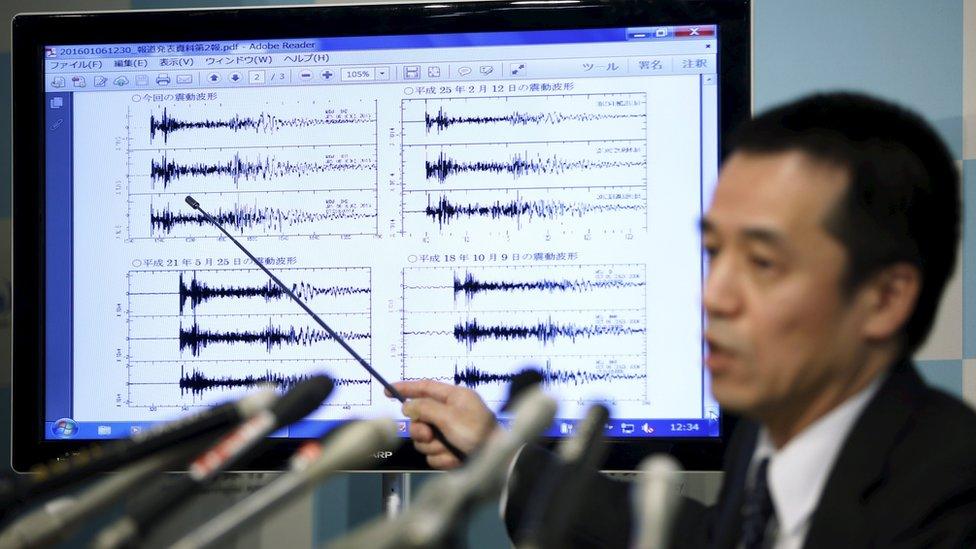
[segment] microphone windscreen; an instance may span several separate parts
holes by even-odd
[[[539,370],[532,368],[526,368],[514,376],[511,381],[509,388],[509,396],[500,411],[509,412],[514,404],[526,389],[533,387],[542,383],[543,379],[543,375]]]
[[[319,407],[332,391],[334,387],[333,379],[325,375],[314,375],[297,384],[274,403],[271,409],[277,420],[277,427],[283,427],[303,418]]]

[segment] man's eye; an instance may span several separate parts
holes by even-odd
[[[767,258],[759,256],[750,256],[749,260],[752,265],[758,269],[763,270],[770,270],[776,265],[773,261]]]
[[[718,251],[718,247],[713,245],[704,245],[703,250],[704,254],[709,258],[713,258],[717,255]]]

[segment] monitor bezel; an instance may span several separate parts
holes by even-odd
[[[476,32],[698,24],[719,24],[720,41],[718,61],[720,84],[720,160],[728,153],[724,144],[734,127],[749,117],[751,101],[751,33],[749,0],[583,0],[568,2],[477,1],[428,4],[362,4],[218,9],[164,10],[17,15],[12,22],[13,176],[13,313],[11,461],[14,471],[28,471],[32,465],[72,454],[93,441],[45,440],[43,432],[45,350],[45,216],[45,171],[43,147],[44,93],[43,52],[44,45],[263,39]],[[605,470],[632,471],[651,452],[669,451],[689,470],[718,470],[736,419],[723,412],[720,438],[689,438],[610,439]],[[425,461],[408,443],[387,457],[379,456],[365,470],[400,471],[429,469]],[[269,439],[264,456],[246,466],[248,470],[277,470],[299,443],[299,439]]]

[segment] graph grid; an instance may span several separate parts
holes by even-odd
[[[593,234],[630,233],[647,230],[647,135],[646,92],[565,95],[558,97],[559,111],[552,110],[552,96],[515,96],[420,99],[406,99],[401,102],[402,142],[402,228],[407,234],[513,234],[569,234],[587,232]]]
[[[325,372],[336,380],[336,391],[327,406],[369,405],[371,401],[371,380],[344,350],[259,269],[216,269],[137,271],[128,272],[128,405],[135,407],[183,407],[205,405],[268,382],[284,390],[313,373]],[[371,271],[366,267],[341,268],[281,268],[279,277],[368,361],[371,347]]]
[[[548,389],[563,400],[577,400],[588,395],[617,394],[616,400],[645,401],[647,396],[645,265],[636,264],[623,265],[434,267],[407,268],[403,272],[403,378],[408,379],[428,377],[474,388],[488,401],[502,401],[512,376],[528,364],[541,370]]]

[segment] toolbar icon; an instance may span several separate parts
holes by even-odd
[[[71,78],[72,83],[73,87],[82,88],[86,87],[86,80],[84,76],[80,76],[76,75]]]
[[[169,75],[165,73],[159,73],[156,79],[156,84],[162,86],[167,86],[171,83],[171,79]]]
[[[55,77],[52,79],[51,86],[55,88],[61,88],[65,87],[65,79],[66,78],[58,76],[60,77]]]
[[[101,75],[96,75],[93,79],[93,83],[95,87],[105,87],[107,83],[107,78]]]
[[[113,82],[115,85],[121,87],[129,84],[129,79],[124,76],[118,76]]]

